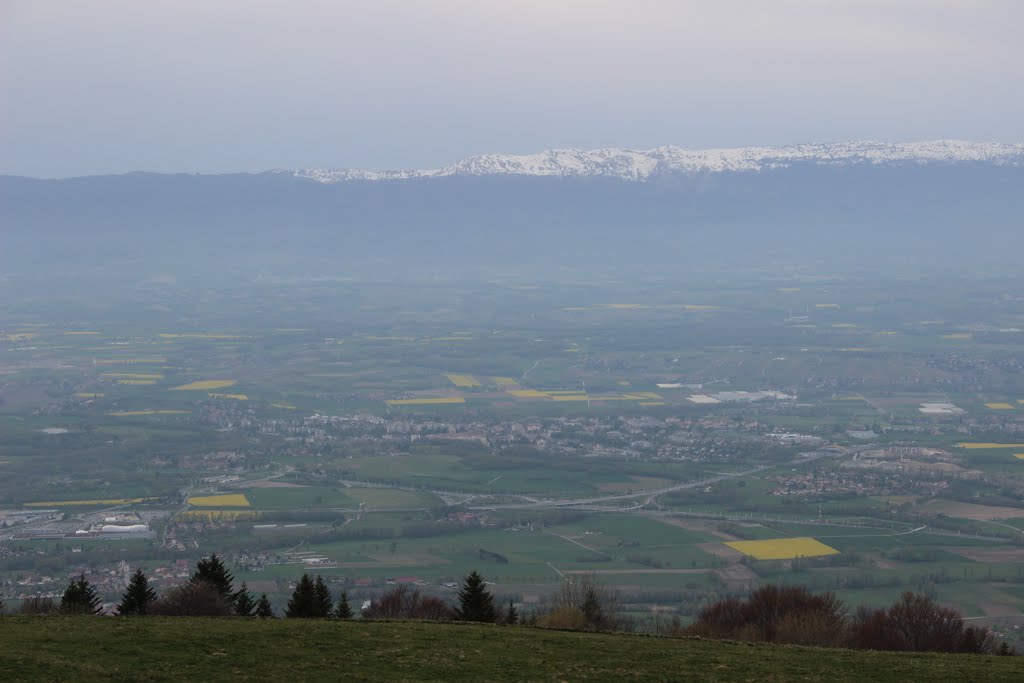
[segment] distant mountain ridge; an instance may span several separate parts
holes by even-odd
[[[1019,268],[1019,255],[1024,248],[1024,145],[940,141],[893,144],[867,142],[691,151],[667,146],[646,151],[612,149],[591,151],[558,150],[525,156],[493,155],[473,157],[434,171],[276,171],[217,175],[140,173],[47,180],[0,176],[0,285],[7,276],[44,284],[97,276],[140,281],[155,272],[323,273],[376,278],[493,277],[494,272],[541,278],[570,271],[574,276],[675,277],[682,273],[727,273],[747,269],[819,268],[832,273],[950,269]]]
[[[789,167],[798,164],[838,165],[915,163],[919,164],[976,162],[1019,166],[1024,164],[1024,144],[987,143],[958,140],[936,140],[923,142],[891,143],[868,141],[822,143],[773,147],[761,146],[692,150],[671,146],[642,150],[603,148],[594,150],[558,149],[523,155],[489,154],[469,157],[439,169],[414,170],[304,169],[280,172],[326,184],[352,181],[394,180],[470,176],[606,177],[634,181],[643,181],[662,174],[689,174],[757,171]]]

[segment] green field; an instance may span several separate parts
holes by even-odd
[[[7,681],[92,681],[279,680],[652,681],[683,680],[716,681],[1009,681],[1024,678],[1024,660],[1017,657],[861,652],[653,637],[552,631],[516,627],[398,622],[347,622],[174,618],[113,619],[44,617],[0,619],[0,665]]]

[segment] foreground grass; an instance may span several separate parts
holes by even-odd
[[[164,618],[12,617],[0,619],[0,669],[4,680],[86,681],[177,680],[319,680],[624,681],[943,681],[1024,681],[1024,658],[865,652],[730,643],[699,640],[551,631],[478,625],[392,622]]]

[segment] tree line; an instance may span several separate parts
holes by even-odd
[[[676,626],[672,631],[677,635],[776,643],[871,650],[1013,655],[1017,653],[1005,642],[997,643],[995,636],[985,628],[967,625],[961,612],[940,605],[927,595],[906,591],[889,607],[875,609],[861,606],[851,614],[845,604],[833,592],[814,594],[802,586],[763,585],[744,598],[728,597],[705,607],[690,626]]]
[[[852,612],[833,592],[814,594],[804,586],[760,586],[744,598],[730,596],[703,607],[692,624],[684,626],[677,621],[659,631],[669,635],[855,649],[1012,655],[1016,651],[985,628],[968,625],[960,612],[940,605],[928,596],[907,591],[888,608],[861,607]],[[513,600],[500,604],[476,570],[464,577],[454,603],[423,593],[417,588],[400,584],[370,601],[359,615],[368,619],[418,619],[438,621],[464,621],[592,631],[627,631],[634,625],[623,615],[619,594],[587,574],[565,580],[546,604],[527,615],[520,615]],[[141,569],[136,569],[115,610],[120,616],[228,616],[275,618],[275,612],[265,592],[255,598],[244,581],[236,591],[233,576],[216,553],[200,560],[188,581],[158,596]],[[347,592],[341,591],[336,601],[322,575],[302,574],[283,612],[285,618],[351,619],[357,615],[349,603]],[[22,602],[20,614],[101,614],[100,596],[83,574],[70,580],[58,603],[50,598],[32,598]]]

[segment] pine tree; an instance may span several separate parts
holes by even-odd
[[[229,600],[233,600],[233,576],[224,565],[222,560],[214,552],[210,557],[201,559],[197,564],[195,572],[190,579],[190,583],[206,582],[214,587],[221,595]]]
[[[333,607],[333,598],[329,589],[322,576],[317,575],[314,585],[314,589],[316,610],[316,616],[326,618],[332,615]]]
[[[257,602],[248,590],[247,585],[244,581],[239,591],[235,594],[234,601],[234,608],[236,616],[248,617],[253,616],[253,612],[257,605]]]
[[[316,588],[314,582],[308,575],[304,573],[288,602],[285,612],[286,618],[312,618],[317,616],[317,602]]]
[[[101,601],[94,588],[85,577],[83,572],[77,580],[72,579],[63,593],[60,604],[60,611],[64,614],[99,614],[101,610]]]
[[[456,610],[457,618],[461,620],[492,623],[496,621],[496,614],[492,595],[486,588],[483,578],[474,569],[465,579],[461,590],[458,596],[459,606]]]
[[[519,615],[514,605],[514,601],[510,599],[504,619],[504,623],[508,625],[514,625],[518,623],[519,619]]]
[[[255,607],[255,616],[259,618],[274,618],[275,616],[272,606],[266,594],[267,593],[262,593],[260,597],[256,602]]]
[[[137,568],[132,576],[120,603],[117,608],[119,615],[146,615],[150,607],[157,598],[156,593],[150,586],[147,578],[141,568]]]
[[[346,592],[342,590],[334,615],[337,619],[351,619],[353,616],[353,612],[348,601]]]

